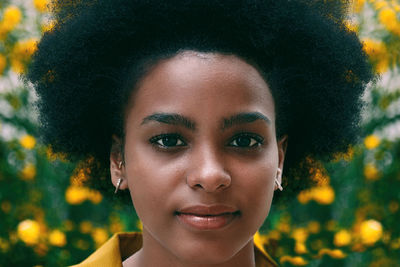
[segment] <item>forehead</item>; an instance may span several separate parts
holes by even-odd
[[[184,51],[171,58],[159,61],[141,81],[131,99],[130,104],[131,113],[147,115],[152,112],[166,112],[183,113],[188,116],[194,117],[200,114],[205,115],[219,114],[228,116],[235,112],[254,111],[265,113],[273,120],[274,116],[274,102],[267,84],[257,69],[243,60],[236,56],[216,53],[209,53],[190,51]]]

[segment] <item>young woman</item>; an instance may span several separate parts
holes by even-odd
[[[73,159],[86,159],[90,169],[90,184],[103,188],[108,195],[114,190],[119,196],[129,196],[143,225],[143,234],[125,233],[117,234],[79,266],[276,266],[275,262],[262,249],[254,246],[252,237],[267,217],[275,190],[280,189],[288,196],[311,183],[307,173],[307,157],[329,158],[333,153],[345,150],[355,139],[362,105],[360,98],[366,85],[374,76],[357,36],[346,28],[343,22],[346,5],[340,1],[323,1],[283,0],[196,1],[82,0],[55,3],[56,26],[44,35],[33,58],[27,77],[36,89],[44,140],[56,150],[66,153]]]

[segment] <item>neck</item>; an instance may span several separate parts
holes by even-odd
[[[233,255],[227,258],[215,259],[208,257],[206,252],[198,252],[197,255],[200,256],[192,259],[180,257],[165,247],[157,240],[152,237],[147,231],[143,230],[143,245],[141,249],[123,262],[123,267],[149,267],[153,266],[166,267],[244,267],[242,266],[251,267],[255,267],[255,260],[253,239],[249,240],[249,242],[236,253],[232,253]]]

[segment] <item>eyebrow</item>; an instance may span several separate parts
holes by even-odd
[[[223,118],[223,123],[222,130],[226,130],[224,129],[230,128],[236,125],[254,122],[254,121],[261,120],[265,121],[269,125],[271,124],[271,120],[260,112],[243,112],[234,115],[228,118]]]
[[[142,125],[146,124],[152,121],[168,124],[182,126],[193,131],[197,130],[196,129],[196,123],[189,118],[176,113],[155,113],[144,118],[141,124]],[[224,118],[223,117],[221,130],[233,127],[233,126],[247,123],[251,123],[258,120],[262,120],[266,122],[270,125],[271,124],[271,120],[260,112],[243,112],[230,116],[232,117]]]
[[[142,125],[147,123],[151,121],[157,121],[157,122],[169,124],[182,126],[193,131],[197,130],[196,129],[196,124],[188,118],[179,114],[175,113],[155,113],[151,115],[144,118],[141,124]]]

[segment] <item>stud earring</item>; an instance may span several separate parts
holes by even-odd
[[[281,178],[282,170],[279,168],[277,168],[277,177],[275,179],[275,183],[280,191],[283,191],[283,188],[280,183],[278,179]]]
[[[114,192],[115,195],[118,191],[120,186],[123,179],[121,178],[119,178],[117,182],[116,188]]]

